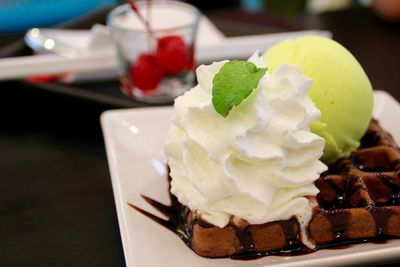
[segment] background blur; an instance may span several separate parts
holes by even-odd
[[[2,0],[0,3],[0,32],[7,32],[23,31],[32,27],[48,27],[67,22],[94,10],[125,2],[120,0],[16,0]],[[399,19],[400,1],[394,0],[298,0],[225,0],[221,1],[209,0],[186,0],[202,10],[238,8],[254,13],[265,11],[284,17],[286,19],[294,19],[300,14],[317,13],[362,6],[367,7],[372,5],[379,6],[380,12],[385,14],[389,18],[394,20]]]
[[[128,99],[121,92],[118,81],[94,81],[82,83],[66,84],[56,81],[34,82],[21,79],[0,82],[0,227],[0,266],[14,267],[29,266],[125,266],[124,258],[109,171],[99,119],[101,112],[112,109],[149,107],[149,105]],[[241,36],[314,29],[330,31],[334,39],[345,46],[359,61],[370,79],[374,89],[384,90],[400,102],[399,48],[400,44],[400,0],[247,0],[187,0],[196,5],[225,36]],[[123,3],[118,0],[0,0],[0,59],[7,61],[6,57],[32,55],[32,51],[24,44],[23,36],[29,27],[62,27],[74,29],[90,29],[94,23],[105,23],[105,19],[113,5]],[[390,119],[396,120],[396,113]]]

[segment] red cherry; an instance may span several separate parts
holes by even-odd
[[[55,81],[60,77],[56,75],[40,75],[38,76],[30,76],[25,79],[28,81],[34,83],[46,83]]]
[[[180,72],[184,70],[187,65],[187,48],[183,40],[180,36],[170,35],[172,36],[165,36],[159,39],[158,40],[156,54],[156,60],[158,65],[164,73],[172,75],[178,74]]]
[[[133,85],[144,91],[147,91],[156,89],[163,76],[162,72],[159,68],[156,63],[155,56],[148,54],[141,54],[133,65],[131,69],[131,73],[132,77]]]

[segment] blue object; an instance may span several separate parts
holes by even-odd
[[[69,21],[97,8],[117,4],[121,0],[0,0],[0,32],[9,32],[24,31],[33,27],[48,27],[58,23]]]
[[[264,5],[263,0],[241,0],[241,4],[243,9],[248,10],[246,11],[254,12],[262,10]]]

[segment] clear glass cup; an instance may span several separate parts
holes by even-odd
[[[117,50],[121,89],[126,95],[142,102],[155,103],[169,103],[176,97],[182,94],[193,86],[194,78],[194,47],[200,14],[196,8],[186,3],[171,1],[153,0],[155,1],[136,1],[138,13],[133,11],[129,4],[123,5],[116,8],[109,14],[107,23]]]

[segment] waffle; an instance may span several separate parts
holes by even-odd
[[[310,236],[318,245],[346,240],[369,239],[380,237],[400,237],[400,150],[391,136],[380,127],[377,121],[373,120],[361,141],[361,147],[348,158],[340,160],[335,166],[331,166],[315,183],[320,190],[316,200],[319,206],[309,225]]]
[[[295,217],[288,220],[276,221],[258,225],[252,225],[241,219],[233,219],[225,228],[220,228],[203,221],[196,213],[189,210],[178,202],[175,197],[171,196],[172,206],[165,206],[155,201],[145,197],[148,202],[169,217],[167,221],[156,217],[132,205],[137,210],[178,234],[184,242],[198,254],[207,257],[250,257],[297,251],[303,252],[349,242],[385,237],[400,237],[400,150],[391,136],[381,128],[376,120],[372,120],[367,132],[362,139],[360,148],[352,153],[350,157],[340,160],[329,168],[315,183],[321,192],[315,197],[308,197],[313,210],[313,214],[306,233],[308,241],[315,244],[315,248],[311,249],[303,244],[304,239],[301,234],[299,223]]]

